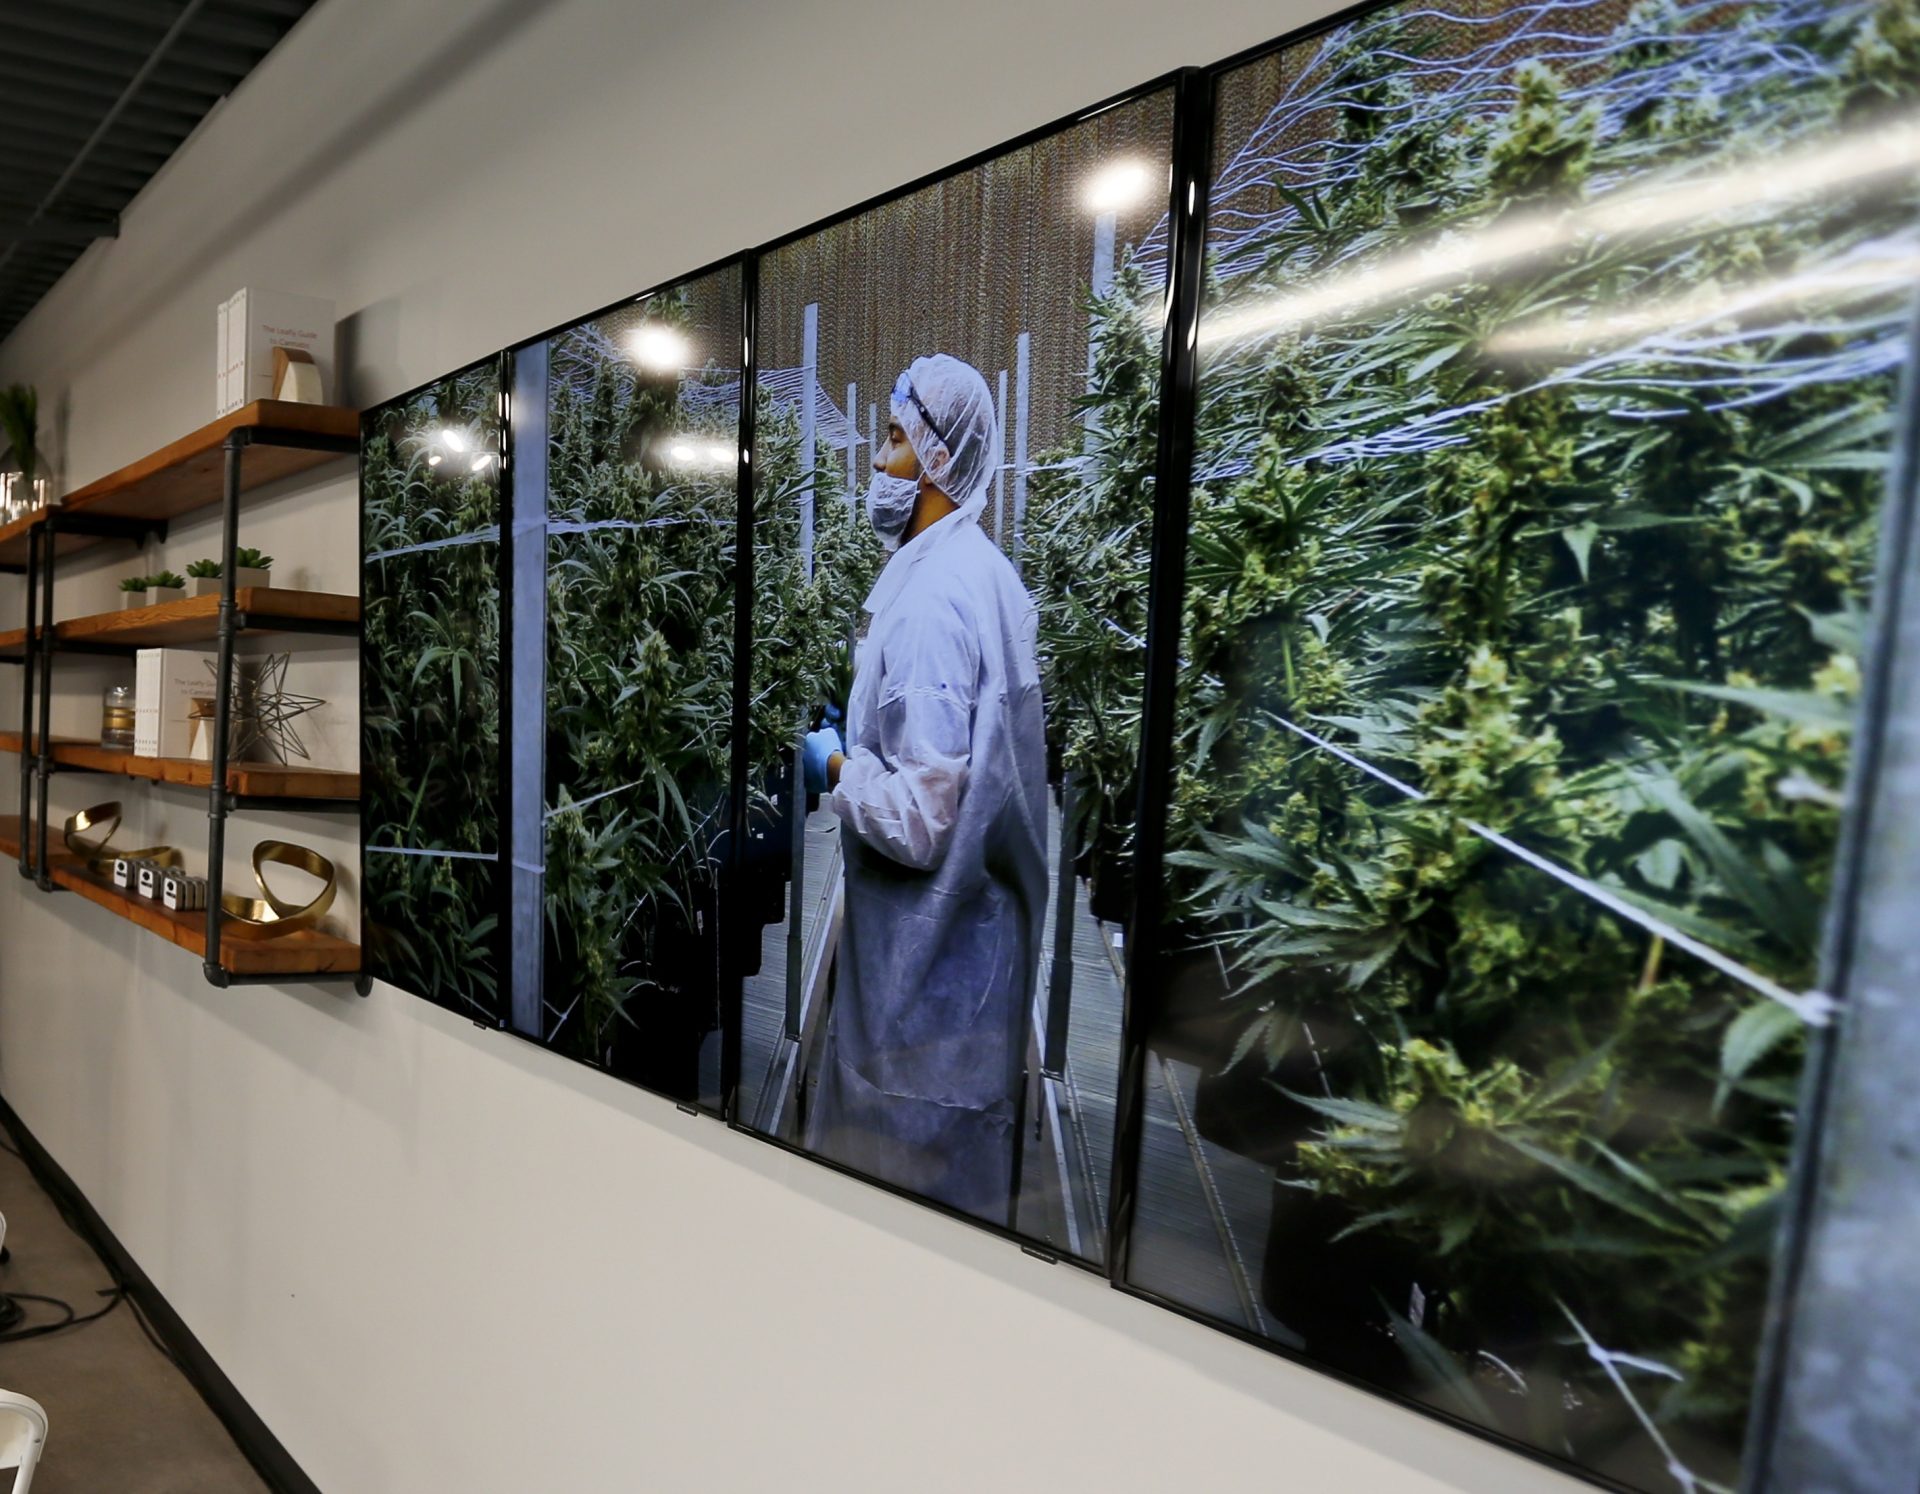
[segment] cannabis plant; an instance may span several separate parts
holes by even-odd
[[[730,740],[736,418],[725,370],[649,374],[596,323],[557,338],[550,347],[546,910],[549,1041],[598,1062],[616,1063],[623,1036],[663,1044],[670,1009],[699,1029],[712,1025],[715,847],[724,824]],[[664,326],[685,323],[684,304],[671,295],[648,302],[648,316]]]
[[[547,750],[548,790],[546,995],[551,1042],[666,1088],[688,1090],[692,1074],[672,1057],[717,1023],[717,886],[724,854],[731,763],[737,524],[737,369],[649,374],[597,325],[555,339],[551,356]],[[819,450],[810,472],[800,463],[797,421],[764,399],[760,407],[749,756],[756,765],[778,763],[834,691],[850,619],[871,573],[849,563],[860,548],[832,454]],[[816,563],[810,580],[798,556],[798,493],[810,483],[815,500]],[[648,319],[677,330],[687,321],[683,300],[669,294],[647,302]]]
[[[1159,393],[1159,352],[1153,328],[1137,309],[1152,298],[1142,268],[1130,261],[1117,273],[1111,291],[1089,302],[1093,332],[1093,377],[1082,407],[1091,415],[1080,450],[1053,453],[1033,478],[1023,575],[1038,609],[1050,748],[1075,786],[1068,834],[1086,869],[1123,880],[1131,851],[1144,675]]]
[[[1580,2],[1557,5],[1552,59],[1525,35],[1462,42],[1429,17],[1389,12],[1330,33],[1234,157],[1216,195],[1199,444],[1186,582],[1170,876],[1176,948],[1226,960],[1240,1038],[1216,1065],[1265,1075],[1276,1182],[1268,1299],[1330,1361],[1376,1332],[1396,1345],[1401,1387],[1646,1488],[1733,1481],[1789,1144],[1804,1023],[1823,1018],[1817,955],[1845,781],[1917,206],[1911,185],[1846,179],[1714,216],[1656,211],[1879,123],[1920,96],[1920,11],[1908,0],[1871,6],[1639,7],[1609,31]],[[1123,596],[1140,571],[1127,554],[1102,583]],[[1313,1295],[1351,1305],[1343,1324],[1314,1316]]]

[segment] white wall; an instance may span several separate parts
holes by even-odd
[[[372,994],[206,987],[193,960],[70,896],[44,898],[0,867],[0,1089],[82,1187],[258,1411],[327,1491],[744,1489],[1521,1491],[1574,1487],[1555,1475],[920,1210],[382,986]],[[372,402],[588,310],[923,173],[1181,63],[1205,63],[1310,19],[1313,0],[997,0],[919,7],[869,0],[615,4],[592,0],[324,0],[126,213],[121,239],[94,247],[0,351],[0,380],[31,379],[60,416],[56,457],[71,487],[209,419],[214,303],[248,280],[334,297],[347,324],[348,400]],[[348,475],[298,481],[249,513],[245,535],[311,586],[355,588],[355,495]],[[113,580],[139,566],[108,546],[61,582],[63,615],[109,605]],[[199,840],[199,796],[130,787],[154,836]],[[105,666],[71,665],[55,726],[90,727]],[[204,517],[153,552],[176,568],[216,543]],[[319,661],[339,699],[352,692],[350,652]],[[313,816],[295,836],[346,850],[338,824]],[[61,778],[56,813],[112,791]],[[0,722],[17,719],[17,670],[0,677]],[[20,582],[3,579],[0,619],[20,615]],[[9,803],[16,759],[0,757],[0,804]]]

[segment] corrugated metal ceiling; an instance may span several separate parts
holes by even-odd
[[[0,0],[0,276],[0,339],[11,331],[94,239],[118,233],[118,215],[217,102],[251,71],[316,0]]]

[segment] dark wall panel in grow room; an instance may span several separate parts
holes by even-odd
[[[660,291],[552,337],[520,363],[544,371],[544,389],[521,386],[519,399],[544,398],[544,442],[530,451],[516,412],[516,534],[545,532],[544,607],[515,607],[514,631],[543,629],[544,697],[516,647],[514,735],[535,734],[544,776],[538,838],[515,851],[516,876],[536,864],[544,896],[516,903],[515,941],[545,953],[537,972],[518,971],[537,991],[515,989],[514,1026],[551,1047],[687,1102],[720,1103],[717,894],[729,799],[740,392],[741,271],[736,265]],[[544,459],[544,484],[518,480],[529,463]],[[536,491],[545,494],[541,513],[527,512]]]
[[[1827,1019],[1818,958],[1842,817],[1895,395],[1920,249],[1910,131],[1920,72],[1912,4],[1561,2],[1462,12],[1390,7],[1237,67],[1219,78],[1191,526],[1178,692],[1164,979],[1144,995],[1144,1121],[1124,1282],[1594,1473],[1649,1491],[1735,1484],[1807,1027]],[[1211,1197],[1182,1186],[1169,1162],[1195,1146],[1210,1158]]]
[[[368,973],[491,1024],[500,1017],[496,897],[500,832],[500,385],[497,364],[488,362],[369,411],[363,421],[361,485],[363,543],[362,752],[363,923]]]
[[[1081,1260],[1103,1260],[1121,1015],[1121,945],[1136,787],[1172,123],[1171,91],[1158,90],[774,249],[760,258],[749,840],[738,938],[745,949],[737,1123]]]

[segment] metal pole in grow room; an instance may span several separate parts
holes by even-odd
[[[1020,332],[1016,340],[1015,409],[1015,441],[1013,497],[1013,540],[1012,555],[1017,563],[1023,549],[1027,486],[1028,448],[1030,401],[1030,363],[1031,341],[1030,333]]]
[[[818,325],[819,303],[809,303],[803,311],[803,348],[800,387],[800,462],[803,480],[799,493],[800,515],[800,546],[805,574],[809,580],[813,574],[815,529],[814,518],[814,488],[817,459],[816,444],[816,397]]]
[[[510,466],[506,539],[511,589],[511,629],[506,648],[511,730],[507,751],[509,770],[507,860],[510,968],[507,973],[510,1021],[518,1032],[544,1038],[543,1005],[544,945],[544,827],[548,482],[548,343],[540,342],[513,354],[507,431]]]
[[[1004,547],[1005,531],[1004,507],[1006,464],[1008,377],[1007,370],[1001,369],[997,376],[996,413],[996,439],[998,447],[993,468],[993,530],[995,541]]]
[[[786,950],[785,1032],[790,1039],[798,1040],[803,1029],[804,897],[806,803],[802,744],[795,742],[789,752],[785,790],[791,830],[789,899]],[[805,577],[811,580],[814,573],[814,476],[816,469],[816,397],[819,304],[810,302],[803,311],[803,345],[800,386],[800,466],[804,477],[798,496],[800,508],[800,546]]]
[[[854,510],[856,504],[859,431],[856,412],[857,406],[857,384],[849,381],[846,388],[846,412],[848,427],[846,458],[847,467],[845,501],[850,513]]]

